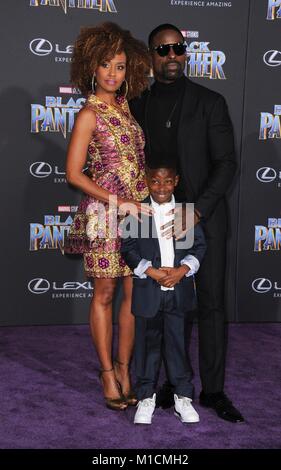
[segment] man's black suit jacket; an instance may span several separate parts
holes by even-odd
[[[225,99],[219,94],[191,81],[185,76],[185,84],[177,135],[177,145],[181,169],[181,178],[183,178],[186,195],[186,202],[195,202],[195,208],[202,214],[207,234],[215,234],[218,230],[226,232],[226,213],[224,196],[234,176],[236,168],[234,145],[233,130]],[[130,102],[130,110],[145,132],[146,140],[153,138],[148,133],[146,105],[148,100],[149,90],[146,90],[140,98],[136,98]]]
[[[129,216],[124,220],[123,224],[128,227],[129,224],[135,224],[136,232],[134,236],[130,236],[126,238],[121,238],[121,252],[124,259],[132,271],[137,267],[142,258],[151,261],[153,267],[158,268],[161,266],[161,256],[158,238],[153,238],[152,233],[156,234],[156,230],[154,217],[141,214],[143,224],[149,226],[149,237],[145,238],[141,236],[142,223]],[[133,275],[132,312],[134,315],[148,318],[156,315],[160,306],[161,285],[148,276],[145,280]],[[184,312],[192,310],[196,307],[196,301],[195,288],[193,276],[185,277],[175,286],[175,292],[177,307],[180,311]],[[206,244],[204,234],[200,224],[197,224],[194,231],[194,242],[192,248],[180,248],[174,240],[175,257],[174,262],[175,267],[180,266],[180,261],[189,254],[195,256],[201,264],[206,248]],[[142,202],[151,203],[150,196]]]

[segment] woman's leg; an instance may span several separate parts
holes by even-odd
[[[134,344],[135,328],[135,319],[131,312],[132,290],[132,276],[126,276],[123,280],[123,297],[119,314],[119,336],[117,361],[115,364],[115,369],[117,380],[120,382],[124,395],[127,396],[131,390],[131,386],[129,372],[129,364],[131,357]]]
[[[102,373],[102,379],[105,397],[114,398],[119,398],[120,394],[116,380],[114,370],[110,371],[113,366],[112,361],[112,302],[117,281],[117,279],[94,278],[94,292],[90,310],[90,325],[92,337],[94,342],[101,365],[101,369],[110,372]]]

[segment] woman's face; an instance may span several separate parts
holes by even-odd
[[[96,91],[105,91],[109,93],[116,92],[120,87],[125,79],[126,69],[126,55],[123,51],[119,54],[117,54],[110,60],[106,60],[100,64],[97,68],[95,73],[96,77]]]

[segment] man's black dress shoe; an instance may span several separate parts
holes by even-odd
[[[174,404],[174,393],[172,385],[167,381],[162,386],[156,394],[156,407],[161,407],[165,409],[172,407]]]
[[[211,408],[216,411],[217,415],[221,418],[227,421],[234,422],[232,423],[244,422],[244,419],[240,412],[234,407],[232,403],[223,392],[205,394],[202,390],[199,397],[199,402],[202,406]]]

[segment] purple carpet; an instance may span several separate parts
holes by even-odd
[[[74,449],[84,448],[99,449],[111,448],[160,449],[196,449],[201,448],[250,449],[281,448],[281,411],[280,402],[281,364],[280,346],[281,324],[237,324],[229,326],[229,339],[226,383],[225,390],[247,420],[245,424],[232,424],[219,419],[212,411],[200,407],[198,400],[200,389],[197,354],[197,332],[195,327],[192,336],[191,355],[195,373],[196,398],[194,404],[200,415],[200,424],[182,425],[173,414],[172,410],[157,409],[151,426],[137,426],[133,425],[134,408],[123,412],[115,412],[105,408],[97,375],[98,363],[87,326],[4,327],[0,329],[1,357],[0,361],[1,387],[1,408],[0,449],[27,448],[40,449],[55,449],[59,448]]]

